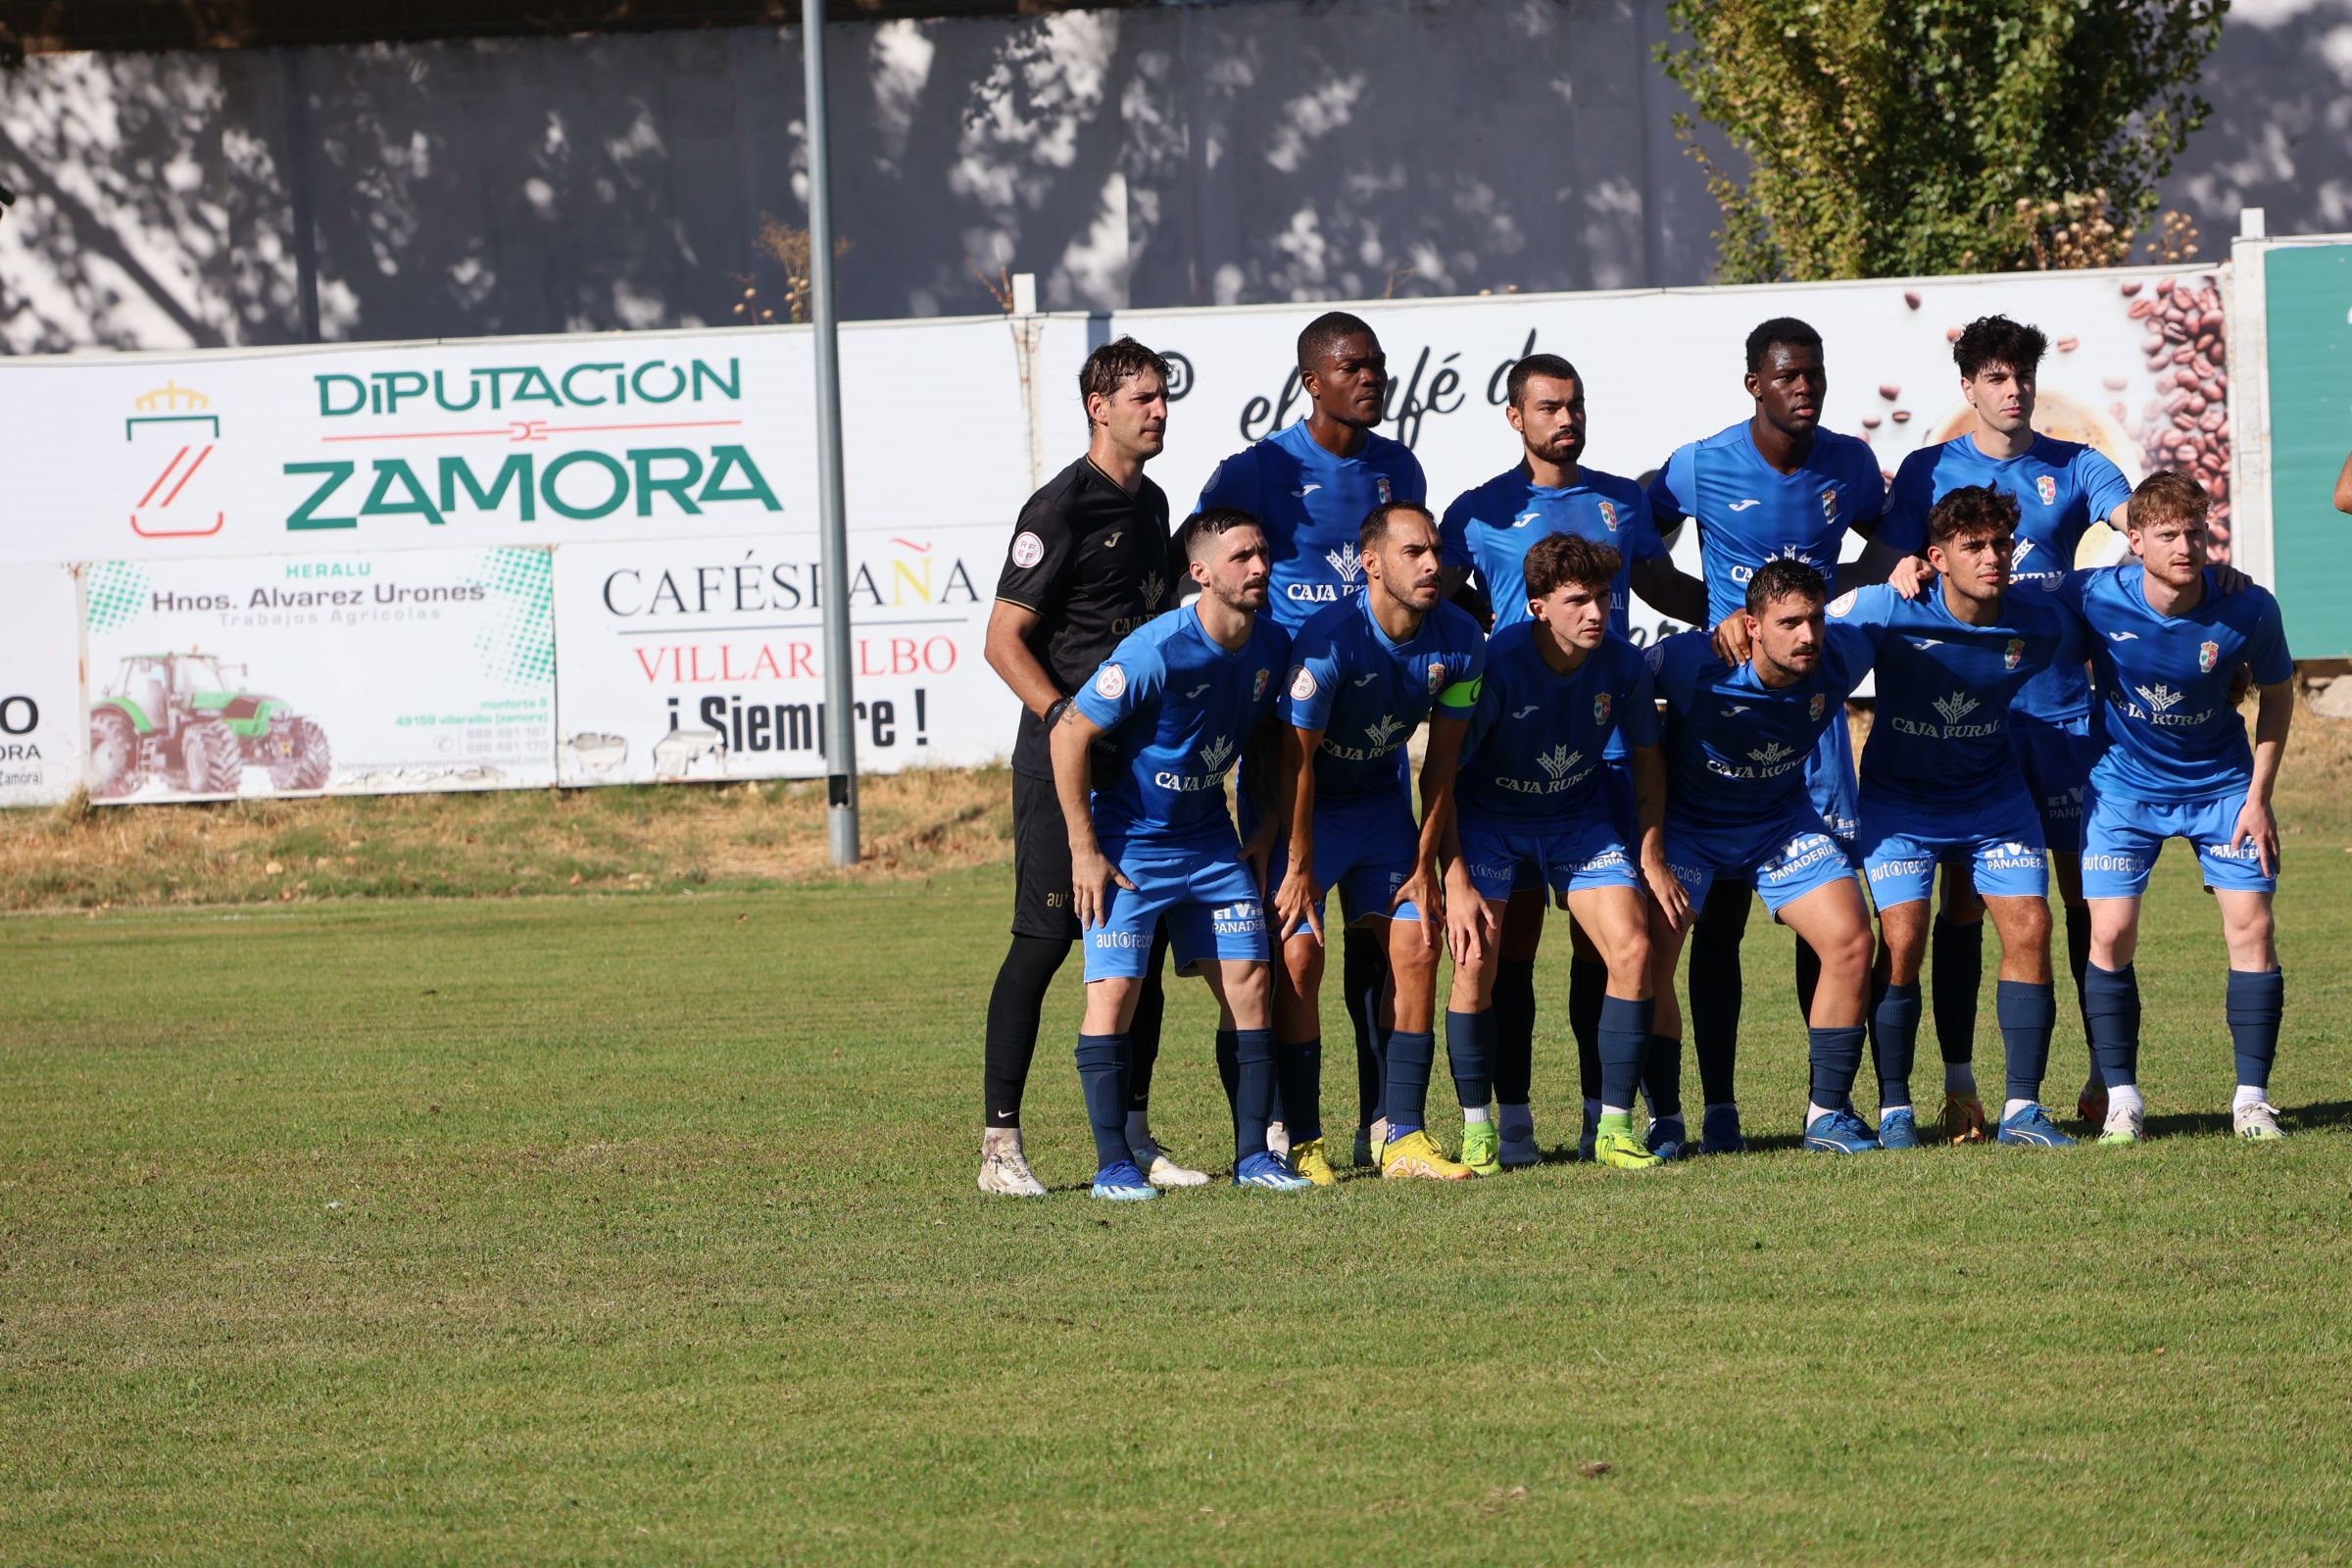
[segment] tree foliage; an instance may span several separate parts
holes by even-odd
[[[2210,109],[2195,91],[2202,64],[2218,40],[2228,0],[1671,0],[1673,39],[1657,50],[1665,70],[1748,164],[1743,179],[1707,155],[1688,115],[1676,122],[1687,149],[1701,162],[1722,212],[1720,276],[1732,282],[1947,273],[2120,262],[2157,208],[2156,185]]]

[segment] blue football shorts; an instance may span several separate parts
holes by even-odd
[[[2044,843],[2051,852],[2075,856],[2082,851],[2089,772],[2099,751],[2089,733],[2087,715],[2054,721],[2034,718],[2013,711],[2010,720],[2013,743],[2029,794],[2041,820]]]
[[[2149,803],[2091,787],[2082,853],[2082,886],[2085,899],[2142,897],[2165,840],[2180,837],[2195,847],[2206,888],[2275,893],[2278,877],[2263,873],[2258,850],[2250,839],[2233,853],[2229,845],[2246,798],[2243,793],[2207,801]]]
[[[1106,923],[1086,932],[1085,979],[1139,978],[1146,974],[1155,926],[1165,918],[1177,972],[1189,973],[1206,958],[1268,961],[1267,930],[1260,892],[1250,867],[1241,859],[1239,844],[1129,846],[1105,842],[1104,853],[1135,887],[1115,887]]]
[[[1809,800],[1800,799],[1786,816],[1765,829],[1714,830],[1677,821],[1670,808],[1665,826],[1665,856],[1693,908],[1703,906],[1709,888],[1719,876],[1751,881],[1774,917],[1789,903],[1854,873],[1847,849],[1829,829]]]
[[[2040,820],[2032,799],[2020,788],[1983,803],[1945,806],[1925,805],[1894,798],[1865,786],[1861,799],[1861,829],[1857,847],[1875,903],[1880,909],[1930,899],[1936,865],[1949,856],[1967,856],[1977,890],[1982,896],[2046,898],[2048,877]]]
[[[1315,802],[1314,880],[1326,891],[1317,907],[1322,914],[1331,889],[1339,889],[1343,908],[1351,923],[1392,916],[1391,904],[1415,867],[1420,832],[1412,811],[1409,795],[1387,794]],[[1268,874],[1278,884],[1289,862],[1288,838],[1277,843]],[[1393,918],[1418,922],[1423,915],[1410,901],[1394,909]]]
[[[1458,827],[1464,864],[1474,888],[1484,900],[1506,901],[1517,886],[1546,885],[1556,897],[1591,888],[1616,886],[1642,888],[1638,865],[1615,825],[1605,817],[1560,830],[1530,830],[1501,817],[1465,818]]]

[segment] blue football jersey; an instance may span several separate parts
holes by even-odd
[[[1875,644],[1875,716],[1860,763],[1862,789],[1936,806],[2009,790],[2021,780],[2007,719],[2014,697],[2039,672],[2062,661],[2082,665],[2088,650],[2079,618],[2034,589],[2013,589],[2004,596],[2000,622],[1982,626],[1962,622],[1948,608],[1939,582],[1905,601],[1887,584],[1872,585],[1842,596],[1830,607],[1831,623],[1862,629]]]
[[[1869,670],[1874,653],[1870,636],[1853,626],[1830,622],[1821,661],[1812,674],[1787,687],[1765,687],[1750,662],[1729,666],[1715,655],[1705,629],[1675,634],[1652,646],[1648,656],[1657,695],[1665,705],[1664,736],[1670,818],[1703,829],[1748,830],[1788,812],[1806,796],[1805,766],[1832,723],[1843,723],[1843,705]]]
[[[1485,637],[1469,613],[1441,601],[1410,640],[1392,641],[1372,614],[1370,596],[1360,594],[1317,613],[1298,633],[1292,647],[1292,664],[1278,710],[1297,728],[1325,732],[1314,759],[1317,801],[1387,794],[1400,787],[1398,760],[1416,729],[1434,709],[1468,718],[1485,663]]]
[[[1880,538],[1907,553],[1924,555],[1928,541],[1928,516],[1936,502],[1954,489],[1988,485],[2015,498],[2021,513],[2013,569],[2014,582],[2047,588],[2074,570],[2076,553],[2086,530],[2130,499],[2132,487],[2115,464],[2094,448],[2039,435],[2025,455],[2002,461],[1984,456],[1969,435],[1916,451],[1902,461],[1888,498]],[[2021,713],[2050,721],[2071,720],[2088,711],[2089,688],[2086,671],[2063,661],[2025,684],[2014,705]]]
[[[1270,613],[1285,630],[1297,631],[1315,612],[1362,590],[1363,583],[1358,543],[1362,521],[1375,507],[1394,500],[1426,504],[1426,482],[1417,458],[1402,444],[1368,430],[1355,457],[1335,458],[1315,442],[1301,419],[1225,460],[1210,477],[1200,498],[1200,510],[1219,505],[1239,508],[1259,519],[1267,534],[1272,557]]]
[[[2208,801],[2242,793],[2251,781],[2252,754],[2245,726],[2230,696],[2235,669],[2245,663],[2259,685],[2291,679],[2292,664],[2276,598],[2257,586],[2220,597],[2209,570],[2199,604],[2182,615],[2165,615],[2148,606],[2139,563],[2127,564],[2076,573],[2051,590],[2053,600],[2074,607],[2087,626],[2096,702],[2093,711],[2099,750],[2090,777],[2100,792],[2147,802]]]
[[[1611,741],[1620,731],[1631,745],[1658,745],[1658,721],[1649,671],[1639,648],[1617,636],[1605,636],[1574,670],[1563,676],[1544,662],[1536,641],[1537,623],[1523,621],[1496,633],[1489,644],[1486,669],[1458,775],[1456,802],[1464,816],[1566,827],[1606,811],[1601,766]]]
[[[1552,533],[1577,535],[1616,549],[1624,559],[1611,594],[1611,629],[1621,637],[1630,635],[1630,568],[1637,562],[1666,558],[1668,551],[1654,524],[1646,493],[1633,481],[1585,466],[1576,485],[1558,488],[1536,486],[1523,468],[1514,468],[1457,497],[1440,522],[1443,559],[1446,565],[1475,570],[1492,604],[1494,631],[1530,617],[1523,563],[1531,546]]]
[[[1783,475],[1758,454],[1744,420],[1709,438],[1678,448],[1657,474],[1648,492],[1656,527],[1665,531],[1687,515],[1697,523],[1711,625],[1744,606],[1747,585],[1757,567],[1776,558],[1796,559],[1811,564],[1833,585],[1847,530],[1870,534],[1883,511],[1886,487],[1875,454],[1860,440],[1824,429],[1816,432],[1808,459],[1796,472]]]
[[[1099,837],[1133,844],[1221,843],[1236,838],[1225,801],[1225,780],[1272,709],[1290,638],[1263,613],[1256,617],[1250,639],[1230,654],[1205,631],[1193,605],[1159,614],[1129,635],[1075,696],[1076,707],[1110,736],[1117,766],[1097,771],[1094,810]]]

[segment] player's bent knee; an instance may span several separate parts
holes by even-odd
[[[1867,925],[1861,923],[1831,938],[1827,947],[1815,944],[1825,971],[1835,970],[1843,975],[1867,974],[1875,956],[1876,943]]]

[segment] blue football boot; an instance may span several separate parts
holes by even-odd
[[[1703,1154],[1726,1154],[1746,1152],[1746,1149],[1737,1105],[1721,1104],[1707,1107],[1703,1112],[1699,1152]]]
[[[1904,1106],[1884,1111],[1878,1133],[1878,1140],[1881,1148],[1891,1151],[1902,1150],[1916,1150],[1923,1147],[1918,1137],[1915,1114],[1910,1107]]]
[[[1882,1146],[1870,1127],[1848,1106],[1826,1112],[1813,1120],[1805,1129],[1803,1147],[1807,1150],[1842,1154],[1851,1154],[1879,1150]]]
[[[1097,1199],[1117,1201],[1139,1201],[1156,1199],[1160,1195],[1132,1160],[1123,1160],[1103,1167],[1099,1171],[1092,1188],[1091,1196]]]
[[[2030,1147],[2071,1147],[2078,1141],[2062,1132],[2039,1103],[2029,1103],[2013,1115],[2005,1117],[1999,1124],[1996,1141],[1999,1145]]]
[[[1652,1119],[1644,1135],[1644,1145],[1649,1152],[1663,1161],[1673,1161],[1683,1158],[1689,1151],[1687,1125],[1679,1113],[1673,1116]]]
[[[1310,1190],[1316,1184],[1295,1173],[1284,1156],[1268,1150],[1254,1152],[1240,1162],[1232,1178],[1236,1186],[1260,1188],[1273,1191],[1289,1192]]]

